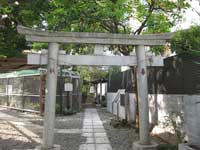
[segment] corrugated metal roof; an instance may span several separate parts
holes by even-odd
[[[37,70],[26,70],[16,71],[8,73],[4,73],[0,74],[0,78],[11,78],[18,77],[27,76],[31,76],[43,74],[46,74],[46,69],[40,68]],[[61,76],[68,77],[66,76],[71,76],[73,78],[80,78],[80,74],[77,72],[72,71],[68,70],[63,70],[63,75]],[[60,75],[60,71],[58,71],[58,76]]]
[[[20,71],[15,71],[10,73],[6,73],[0,74],[0,78],[10,78],[17,77],[28,76],[39,75],[42,73],[38,70],[24,70]]]

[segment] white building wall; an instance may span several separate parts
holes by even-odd
[[[183,116],[184,100],[184,95],[175,95],[159,94],[155,95],[155,94],[153,95],[149,95],[150,99],[150,111],[149,116],[150,114],[150,122],[155,124],[158,123],[158,124],[154,129],[152,132],[156,134],[162,133],[165,132],[169,132],[174,133],[174,129],[171,125],[170,127],[170,119],[175,118],[178,124],[181,122],[181,117]],[[155,103],[157,100],[157,109],[155,114]]]
[[[105,95],[107,91],[107,83],[102,83],[102,95]],[[97,86],[97,93],[100,94],[100,82]]]
[[[135,94],[129,94],[129,105],[130,103],[129,108],[128,119],[131,121],[135,120],[135,109],[136,111],[135,105],[136,107],[135,102]],[[107,95],[107,111],[111,113],[112,113],[112,102],[117,93],[111,93],[109,92],[105,95]],[[120,105],[119,110],[119,117],[123,119],[125,119],[125,108],[119,104]],[[115,102],[113,105],[113,114],[117,115],[117,105]]]
[[[184,104],[185,122],[186,126],[185,127],[189,142],[190,145],[194,145],[198,147],[200,150],[200,95],[198,96],[185,96],[184,99]]]
[[[106,94],[107,104],[107,111],[111,113],[112,113],[112,102],[114,98],[117,94],[118,93],[113,93],[109,92]]]
[[[152,132],[155,134],[159,134],[167,131],[173,133],[174,131],[172,126],[167,127],[166,123],[168,123],[170,118],[172,116],[176,118],[176,122],[180,124],[181,118],[182,117],[179,117],[184,115],[184,119],[186,122],[186,126],[183,126],[184,133],[185,131],[193,143],[200,143],[199,138],[200,140],[200,129],[199,131],[200,123],[200,95],[179,95],[175,94],[171,95],[167,94],[149,94],[149,107],[150,105],[149,112],[149,118],[151,123],[158,124],[154,129]],[[134,94],[129,94],[130,100],[129,110],[130,110],[129,116],[131,120],[135,120],[135,112],[136,108],[135,103],[135,99],[136,95]],[[116,95],[116,93],[107,93],[107,110],[112,113],[112,101]],[[125,118],[125,111],[123,106],[120,106],[119,117],[123,119]],[[114,114],[117,114],[117,106],[115,103],[114,108]],[[157,106],[157,109],[155,109],[155,106]]]

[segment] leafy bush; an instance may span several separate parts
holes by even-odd
[[[106,97],[104,96],[102,96],[101,106],[104,107],[108,106],[107,105]]]
[[[6,58],[6,56],[5,55],[1,55],[0,53],[0,58]]]
[[[178,146],[176,145],[162,144],[163,145],[159,145],[158,150],[177,150],[178,148]]]
[[[40,104],[38,102],[37,104],[33,104],[33,110],[35,110],[39,111],[40,109]]]
[[[184,53],[195,55],[196,55],[200,56],[200,26],[194,26],[189,29],[180,31],[176,33],[174,37],[172,38],[171,43],[171,48],[173,52],[174,50],[177,54]]]
[[[182,143],[184,141],[185,133],[183,130],[183,126],[184,120],[183,113],[176,111],[172,111],[167,113],[169,113],[169,114],[165,116],[165,122],[164,124],[165,128],[170,128],[173,133],[174,131],[174,135],[176,136],[177,143]]]

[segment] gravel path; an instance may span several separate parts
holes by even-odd
[[[6,109],[4,108],[0,108],[0,150],[14,150],[12,149],[22,150],[33,149],[35,146],[40,144],[42,140],[42,136],[43,126],[42,128],[43,121],[42,117],[38,115],[11,110]],[[62,116],[56,117],[55,134],[55,144],[61,145],[61,150],[80,150],[80,145],[83,144],[83,141],[87,141],[85,137],[83,132],[87,130],[84,125],[84,112],[80,112],[75,115],[66,116]],[[87,113],[86,118],[97,118],[96,123],[101,123],[103,125],[101,131],[104,131],[108,142],[112,149],[113,150],[131,150],[132,145],[133,141],[138,140],[138,135],[134,129],[125,128],[121,129],[117,129],[110,126],[110,120],[115,117],[111,114],[106,112],[106,109],[102,108],[92,109],[94,115],[90,116],[87,110],[86,111]],[[97,130],[96,131],[100,132],[100,129],[96,129],[93,126],[92,131]],[[96,122],[92,119],[93,124]],[[99,150],[104,150],[103,148]]]
[[[30,138],[31,137],[27,134],[26,134],[19,129],[19,126],[22,127],[29,124],[27,122],[31,117],[31,119],[38,118],[37,115],[22,113],[12,110],[1,108],[0,109],[0,150],[7,150],[16,149],[20,150],[34,148],[38,143],[32,139],[36,137]]]
[[[134,132],[136,131],[134,129],[124,128],[115,128],[110,125],[110,121],[116,117],[111,114],[111,113],[106,112],[106,108],[101,108],[97,109],[104,126],[104,129],[105,127],[109,139],[112,147],[112,150],[132,150],[132,145],[133,141],[137,141],[138,139],[138,134]]]
[[[4,108],[0,108],[0,150],[23,150],[32,149],[36,146],[40,144],[42,140],[43,122],[43,118],[38,115],[29,113],[25,113],[13,110],[6,109]],[[67,116],[60,116],[56,117],[55,130],[55,144],[57,144],[61,145],[61,150],[78,150],[80,141],[82,125],[83,117],[83,112],[80,112],[75,115]]]

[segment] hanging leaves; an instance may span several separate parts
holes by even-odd
[[[194,26],[189,29],[180,31],[176,33],[176,34],[171,41],[171,46],[172,50],[179,54],[182,53],[186,53],[194,55],[196,55],[200,56],[200,26]]]

